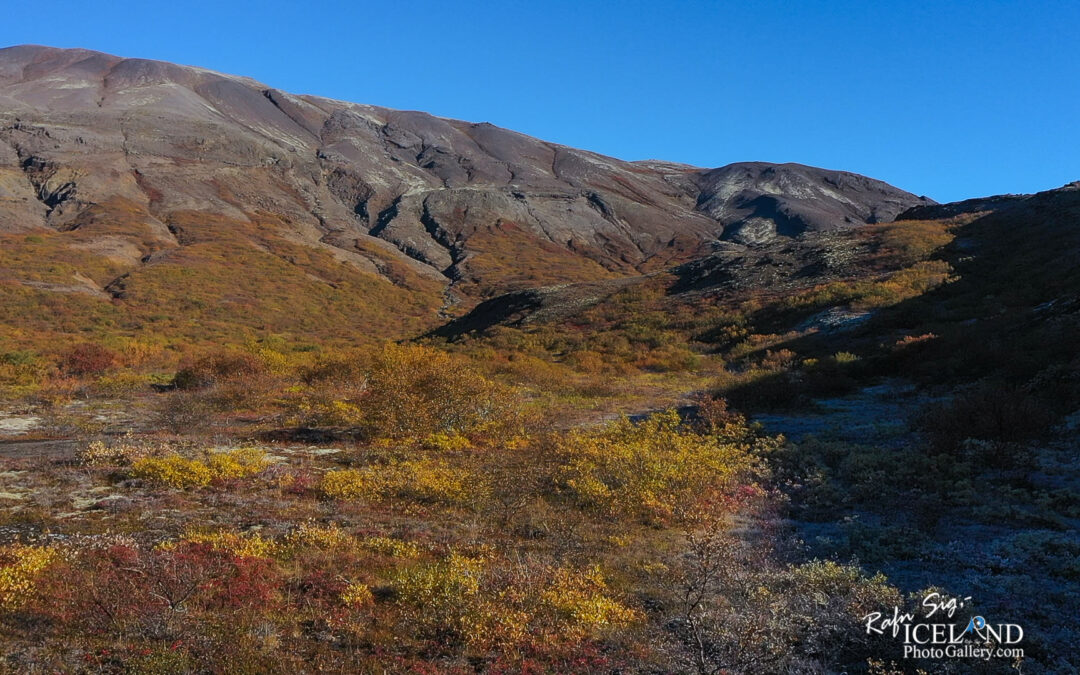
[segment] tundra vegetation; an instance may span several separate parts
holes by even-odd
[[[138,328],[80,332],[82,298],[58,300],[48,331],[27,313],[23,334],[0,339],[0,385],[6,411],[40,420],[19,443],[76,439],[72,452],[4,455],[0,464],[0,668],[10,672],[302,672],[534,673],[667,672],[712,673],[967,671],[968,662],[903,663],[891,636],[868,635],[860,620],[869,612],[913,609],[927,587],[984,592],[985,612],[1027,624],[1029,662],[980,664],[988,672],[1070,665],[1068,617],[1078,599],[1076,458],[1061,433],[1080,396],[1074,316],[1024,323],[1000,307],[1036,307],[1044,289],[1069,282],[1063,270],[1034,265],[1028,289],[1008,287],[993,274],[1007,248],[1014,261],[1025,250],[1003,225],[971,230],[974,216],[868,226],[857,233],[869,253],[860,274],[774,292],[759,288],[680,292],[675,272],[649,275],[562,319],[493,327],[450,337],[350,343],[338,330],[293,314],[273,331],[215,323],[179,325],[180,316],[139,318]],[[802,434],[795,441],[746,416],[821,416],[821,403],[900,376],[927,386],[910,396],[913,415],[881,420],[889,429]],[[955,525],[977,534],[992,523],[1006,533],[993,539],[994,577],[967,572],[947,553]],[[207,275],[186,279],[186,304],[220,292],[224,271],[211,265]],[[836,310],[867,321],[834,334],[815,322]],[[982,236],[985,256],[972,263],[953,239]],[[274,293],[308,292],[283,275]],[[1016,606],[1015,597],[1041,598],[1039,610]],[[42,343],[58,330],[70,339]]]

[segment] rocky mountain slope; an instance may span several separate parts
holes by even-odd
[[[259,292],[260,278],[293,279],[296,286],[312,286],[294,301],[326,305],[338,302],[342,290],[402,306],[419,321],[436,321],[438,306],[469,305],[499,292],[571,281],[598,281],[664,269],[706,256],[721,239],[749,245],[891,219],[903,210],[933,202],[859,175],[795,165],[736,164],[712,170],[655,161],[627,162],[547,142],[493,126],[281,92],[255,81],[196,68],[73,49],[21,46],[0,50],[0,234],[8,251],[0,266],[9,291],[79,295],[78,302],[169,303],[187,296],[161,297],[161,292],[189,274],[220,279],[201,301],[218,306],[234,295],[228,272],[252,288],[244,302],[255,315],[271,313]],[[362,311],[355,298],[339,310]]]

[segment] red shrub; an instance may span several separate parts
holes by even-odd
[[[72,566],[65,582],[68,592],[59,595],[71,599],[70,619],[95,632],[136,633],[155,640],[175,639],[199,620],[199,614],[209,610],[263,610],[275,602],[280,578],[271,560],[242,557],[216,550],[207,544],[183,542],[175,546],[148,551],[121,545],[86,552]]]
[[[263,558],[244,558],[226,555],[229,559],[225,565],[225,574],[211,582],[208,587],[214,592],[207,606],[214,608],[257,610],[265,609],[274,603],[281,580],[273,561]]]
[[[115,365],[117,361],[117,356],[115,352],[99,345],[91,343],[82,343],[72,347],[61,355],[60,368],[65,374],[76,376],[98,375],[106,371]]]

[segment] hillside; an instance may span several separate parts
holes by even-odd
[[[740,164],[709,170],[659,162],[627,162],[530,138],[498,127],[282,92],[245,78],[188,67],[85,51],[25,46],[0,50],[0,224],[5,316],[24,316],[28,307],[47,303],[56,311],[33,322],[33,331],[61,334],[89,330],[221,339],[232,327],[344,339],[360,335],[405,336],[494,293],[548,284],[605,279],[656,271],[702,257],[721,239],[755,243],[889,220],[906,208],[930,202],[869,178],[796,165]]]

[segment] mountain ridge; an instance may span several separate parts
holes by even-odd
[[[284,92],[248,78],[164,62],[118,57],[92,51],[21,45],[0,50],[0,233],[15,236],[50,235],[49,259],[66,259],[75,269],[47,280],[15,265],[5,277],[43,292],[82,287],[101,302],[152,302],[154,279],[216,266],[223,279],[231,255],[253,258],[250,268],[291,266],[308,257],[303,282],[327,283],[356,274],[394,286],[379,292],[395,302],[424,304],[428,322],[501,293],[560,283],[599,281],[660,271],[704,257],[723,242],[749,246],[891,220],[901,211],[933,202],[860,175],[791,164],[744,162],[708,170],[654,159],[630,162],[537,139],[496,126]],[[207,302],[220,303],[228,293],[218,287]]]

